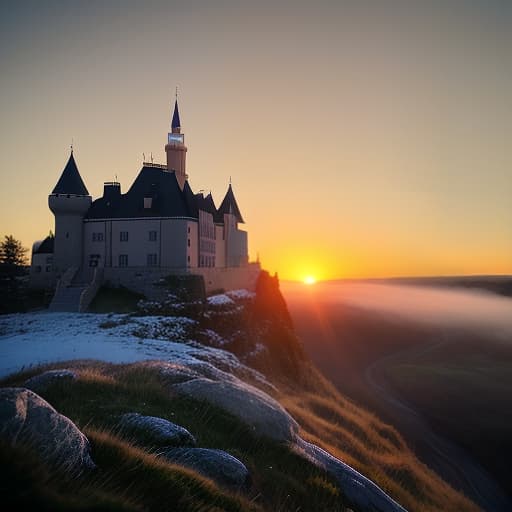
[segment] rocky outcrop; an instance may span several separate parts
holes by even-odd
[[[257,436],[265,436],[280,442],[290,442],[295,438],[298,427],[297,423],[284,409],[279,403],[268,395],[253,387],[240,381],[215,381],[205,378],[197,378],[172,386],[173,390],[179,393],[187,395],[193,398],[209,402],[227,411],[249,426]]]
[[[151,366],[159,369],[161,374],[167,376],[172,391],[205,401],[223,409],[242,421],[258,436],[264,436],[289,445],[292,450],[332,475],[339,483],[341,490],[347,498],[357,509],[375,512],[405,512],[403,508],[374,483],[349,466],[315,445],[308,443],[299,437],[297,423],[277,401],[262,391],[225,372],[204,372],[199,365],[192,369],[179,365],[152,361]],[[218,379],[214,380],[203,375],[207,375]],[[223,378],[224,373],[230,377]]]
[[[291,447],[297,453],[305,457],[311,462],[331,474],[338,482],[342,491],[348,500],[360,510],[366,510],[376,512],[406,512],[406,510],[385,493],[382,489],[348,465],[344,463],[316,445],[307,442],[298,437]]]
[[[59,369],[53,370],[46,371],[27,380],[24,384],[25,387],[35,392],[39,392],[42,391],[52,384],[75,380],[79,377],[75,371],[67,369]]]
[[[158,453],[169,461],[194,470],[206,477],[212,479],[220,486],[234,490],[239,490],[249,485],[249,473],[246,467],[241,461],[224,451],[215,449],[197,448],[173,448]]]
[[[40,396],[25,388],[1,388],[0,393],[0,438],[12,445],[29,446],[40,458],[51,466],[58,467],[72,474],[78,474],[87,469],[91,469],[95,467],[90,455],[89,443],[86,437],[71,420],[59,413]]]
[[[188,430],[163,418],[151,416],[145,416],[138,413],[128,413],[121,416],[119,424],[123,432],[142,437],[146,443],[156,446],[175,446],[179,447],[190,446],[195,446],[196,440]]]

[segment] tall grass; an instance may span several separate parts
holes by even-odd
[[[301,426],[301,433],[304,438],[322,447],[373,480],[408,510],[418,512],[475,512],[480,509],[472,502],[447,484],[434,472],[418,460],[397,431],[392,427],[384,423],[371,413],[344,397],[328,382],[319,374],[314,378],[316,370],[311,368],[306,391],[292,386],[280,388],[283,390],[280,401]],[[316,392],[310,383],[317,380]]]
[[[286,447],[264,438],[255,437],[250,429],[236,418],[209,404],[173,394],[167,383],[156,371],[138,364],[130,365],[110,365],[102,363],[79,362],[72,365],[80,374],[79,379],[71,382],[53,384],[39,393],[60,412],[72,419],[88,435],[92,448],[92,456],[98,467],[97,472],[82,478],[82,484],[93,490],[88,495],[89,501],[104,496],[120,506],[152,510],[201,511],[205,510],[276,511],[341,511],[345,509],[342,491],[335,481]],[[251,487],[243,496],[231,493],[192,471],[168,463],[155,456],[157,448],[142,437],[127,437],[118,426],[119,414],[134,412],[166,418],[189,429],[198,441],[198,446],[225,450],[238,458],[249,468],[252,481]],[[47,485],[57,500],[75,499],[52,480]],[[1,384],[20,385],[32,371],[10,378]],[[71,365],[67,364],[51,365],[52,369]]]

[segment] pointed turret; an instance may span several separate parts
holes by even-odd
[[[188,177],[186,173],[186,155],[187,149],[184,143],[184,136],[181,132],[181,125],[178,108],[177,97],[176,97],[173,115],[171,122],[171,132],[168,133],[168,142],[165,148],[167,156],[167,168],[169,172],[174,172],[181,190],[183,191],[186,180],[187,181]]]
[[[171,127],[171,132],[179,134],[181,129],[181,126],[178,106],[177,99],[176,97],[175,103],[174,110],[172,118]]]
[[[243,217],[242,217],[236,200],[233,191],[231,183],[230,182],[228,189],[224,198],[218,210],[217,217],[217,222],[223,222],[224,214],[232,214],[236,217],[237,222],[244,223]]]
[[[73,151],[71,148],[71,153],[67,163],[57,183],[52,192],[52,194],[69,194],[83,196],[88,196],[89,194],[87,189],[80,175],[73,155]]]
[[[54,270],[58,278],[70,267],[80,268],[82,261],[83,233],[83,219],[90,207],[92,200],[81,177],[73,155],[72,149],[69,159],[57,183],[48,199],[50,209],[55,215]]]

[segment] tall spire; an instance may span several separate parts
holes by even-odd
[[[165,147],[167,158],[167,168],[169,172],[174,172],[181,190],[183,191],[185,183],[188,177],[186,173],[186,155],[187,149],[184,143],[184,134],[181,133],[181,125],[178,108],[177,87],[174,109],[171,124],[171,132],[168,133],[168,142]]]
[[[177,92],[175,102],[174,111],[171,124],[171,129],[172,133],[180,133],[181,126],[179,114],[177,96]]]

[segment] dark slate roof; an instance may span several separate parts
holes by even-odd
[[[195,195],[196,204],[198,208],[206,212],[210,213],[214,216],[216,216],[217,212],[211,192],[205,197],[201,192]]]
[[[191,189],[190,185],[189,185],[188,181],[185,181],[183,192],[184,198],[191,217],[198,218],[198,204],[196,200],[196,197]]]
[[[229,184],[228,190],[217,212],[217,215],[215,221],[219,223],[223,222],[223,216],[230,213],[234,214],[238,222],[245,223],[242,217],[234,195],[231,184]]]
[[[187,182],[182,192],[176,179],[175,173],[167,171],[157,167],[144,166],[141,170],[128,192],[124,194],[120,194],[116,197],[100,198],[93,202],[86,216],[90,219],[99,218],[124,218],[147,217],[187,217],[198,218],[197,209],[195,205],[194,196]],[[144,208],[144,198],[152,197],[152,208]]]
[[[39,245],[36,250],[33,251],[34,254],[53,254],[54,250],[54,237],[52,236],[47,236]]]
[[[52,194],[64,194],[81,195],[85,196],[89,195],[86,187],[80,175],[75,161],[73,155],[72,151],[69,159],[55,187],[52,192]]]
[[[180,118],[179,115],[177,99],[176,98],[174,109],[171,125],[172,130],[181,128]]]

